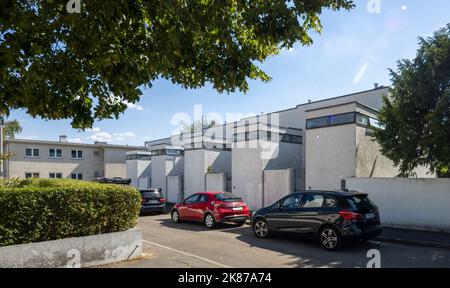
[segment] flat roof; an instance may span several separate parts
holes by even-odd
[[[66,146],[85,147],[96,148],[94,147],[115,148],[124,149],[145,150],[143,151],[148,150],[147,147],[143,146],[137,146],[123,145],[113,144],[97,143],[99,144],[91,143],[79,143],[67,142],[55,141],[41,140],[19,139],[5,139],[4,142],[7,143],[16,143],[33,144],[56,145]]]

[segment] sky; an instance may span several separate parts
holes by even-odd
[[[224,120],[233,121],[239,117],[291,108],[310,100],[314,101],[370,89],[374,88],[374,83],[387,86],[390,82],[389,68],[395,69],[397,60],[415,57],[419,36],[427,37],[450,22],[450,0],[355,0],[356,8],[350,11],[325,11],[322,15],[323,32],[319,34],[312,32],[314,42],[311,46],[303,47],[299,45],[267,60],[259,66],[272,78],[271,82],[250,81],[249,90],[246,94],[238,92],[220,94],[208,85],[204,88],[187,90],[166,80],[155,80],[151,89],[144,89],[139,103],[131,104],[118,120],[105,120],[95,123],[92,129],[85,131],[71,128],[70,120],[51,120],[33,119],[22,110],[12,110],[9,119],[19,119],[24,131],[15,138],[43,140],[58,140],[59,135],[67,135],[70,142],[92,143],[97,140],[117,144],[144,145],[145,141],[167,137],[179,128],[181,118],[185,124],[196,120],[202,115],[220,117]]]

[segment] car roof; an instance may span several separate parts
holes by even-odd
[[[203,192],[198,192],[193,194],[208,194],[212,195],[221,194],[227,193],[231,194],[231,192],[215,191],[207,191]]]
[[[339,190],[311,190],[299,191],[293,194],[301,194],[318,193],[334,195],[341,196],[352,196],[363,195],[367,195],[367,193],[362,192],[355,190],[343,190],[337,189]]]

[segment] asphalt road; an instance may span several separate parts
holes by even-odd
[[[143,237],[143,249],[144,253],[142,259],[114,264],[106,267],[171,267],[178,268],[201,267],[239,267],[243,268],[274,267],[366,267],[369,260],[366,253],[372,249],[379,249],[381,257],[381,267],[450,267],[450,250],[377,242],[358,243],[345,247],[343,251],[337,252],[325,251],[316,243],[294,238],[277,236],[269,239],[260,239],[256,238],[248,225],[241,227],[230,225],[224,225],[212,230],[207,229],[204,225],[197,223],[172,223],[168,214],[152,215],[140,217],[138,227],[142,229]]]

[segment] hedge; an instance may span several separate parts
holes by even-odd
[[[51,179],[28,179],[10,180],[2,179],[0,183],[0,246],[20,244],[72,237],[77,237],[128,230],[136,225],[139,213],[141,200],[139,192],[135,189],[130,187],[111,184],[103,184],[73,180]]]

